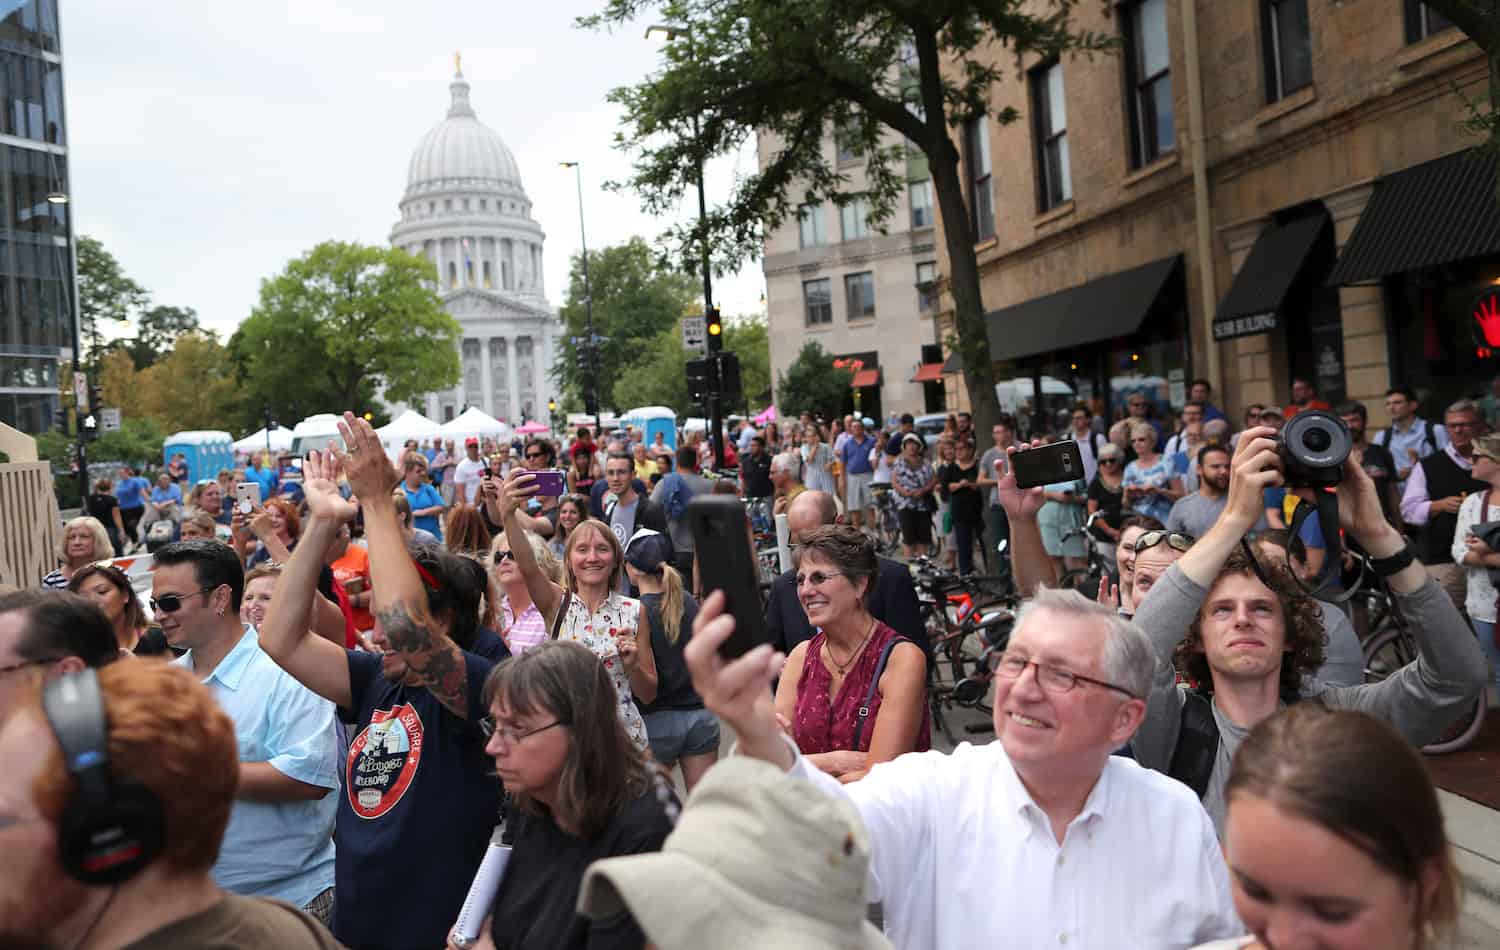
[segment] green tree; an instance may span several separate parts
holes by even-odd
[[[148,298],[146,289],[126,275],[121,264],[97,239],[81,234],[76,241],[80,332],[88,364],[93,367],[102,356],[104,351],[103,332],[106,325],[124,326],[146,305]]]
[[[832,365],[834,357],[825,351],[817,341],[807,341],[798,356],[778,378],[776,389],[778,396],[778,410],[783,418],[794,419],[805,411],[826,418],[834,418],[843,412],[844,400],[849,394],[853,376],[847,369],[836,368]]]
[[[637,236],[625,242],[589,253],[589,271],[594,333],[609,339],[600,349],[596,365],[601,382],[599,396],[607,405],[617,381],[641,356],[645,348],[669,327],[675,330],[682,315],[692,309],[699,296],[695,279],[672,264]],[[558,345],[552,376],[562,389],[571,394],[582,394],[582,375],[577,366],[577,348],[571,338],[587,336],[588,320],[581,257],[573,257],[567,296],[559,312],[567,332]]]
[[[643,406],[661,405],[673,409],[681,418],[689,414],[692,407],[687,388],[686,371],[687,355],[682,345],[680,331],[675,325],[635,348],[630,366],[624,368],[615,380],[613,388],[613,404],[621,411]]]
[[[631,21],[676,23],[687,29],[686,41],[667,45],[664,68],[637,85],[615,89],[609,97],[626,111],[617,145],[634,156],[634,172],[625,184],[639,192],[646,211],[673,213],[706,160],[735,153],[758,132],[769,136],[765,167],[739,177],[725,204],[711,208],[704,221],[681,225],[671,233],[689,271],[697,267],[705,242],[720,272],[760,253],[764,230],[779,227],[804,203],[866,201],[876,226],[890,217],[909,177],[909,155],[924,157],[943,221],[957,336],[972,405],[982,431],[998,412],[987,345],[975,244],[951,130],[987,113],[1003,124],[1018,118],[1015,107],[992,108],[992,87],[1004,75],[993,54],[1002,47],[1017,57],[1054,56],[1114,48],[1114,38],[1074,30],[1070,18],[1078,0],[607,0],[601,13],[578,21],[584,27],[614,29],[635,25]],[[823,145],[825,133],[832,130],[865,158],[868,187],[855,191]],[[899,135],[906,145],[885,144]]]
[[[1469,126],[1476,133],[1484,135],[1491,150],[1500,150],[1500,4],[1493,0],[1426,0],[1426,6],[1447,18],[1485,53],[1488,69],[1488,103],[1470,103],[1471,115]]]
[[[169,352],[155,364],[138,374],[137,379],[145,414],[170,431],[222,428],[237,402],[237,389],[228,350],[210,335],[194,332],[181,336]]]
[[[255,426],[267,406],[280,419],[294,421],[316,412],[373,410],[378,390],[386,400],[400,402],[455,385],[461,377],[458,350],[461,329],[432,289],[437,276],[430,262],[398,249],[331,241],[320,244],[262,284],[259,303],[230,340],[229,349],[241,392],[241,422]]]
[[[104,433],[87,448],[89,463],[108,461],[127,462],[138,467],[146,463],[159,464],[164,440],[171,430],[166,429],[152,418],[122,418],[120,430]]]
[[[185,334],[192,333],[214,336],[213,332],[202,329],[194,308],[158,305],[145,310],[138,319],[136,335],[121,347],[129,353],[137,369],[144,369],[154,364],[171,350],[176,341]]]

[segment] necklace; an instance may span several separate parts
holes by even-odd
[[[829,659],[833,664],[839,676],[844,676],[852,664],[860,655],[873,634],[876,623],[872,617],[870,625],[864,637],[851,653],[846,661],[842,663],[833,655],[832,642],[825,637],[825,650]]]

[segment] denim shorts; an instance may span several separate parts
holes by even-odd
[[[720,743],[720,725],[716,716],[705,708],[659,710],[644,715],[651,751],[656,761],[666,767],[672,767],[681,757],[711,754],[718,750]]]

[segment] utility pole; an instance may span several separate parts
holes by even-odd
[[[587,250],[580,163],[575,161],[563,161],[560,166],[575,169],[580,225],[580,238],[582,269],[585,297],[587,338],[586,347],[585,412],[594,416],[596,428],[601,420],[597,385],[598,371],[595,352],[597,344],[592,314],[592,298],[589,271],[589,259]]]

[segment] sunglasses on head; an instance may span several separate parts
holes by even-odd
[[[1136,541],[1134,549],[1137,554],[1164,542],[1171,548],[1179,552],[1188,552],[1195,540],[1191,535],[1163,530],[1154,530],[1143,533]]]
[[[153,613],[174,613],[181,609],[186,598],[213,591],[217,588],[206,588],[183,594],[165,594],[158,598],[151,598],[149,603]]]
[[[498,550],[494,552],[493,557],[494,563],[497,565],[503,562],[514,558],[513,552],[507,549],[503,550]]]

